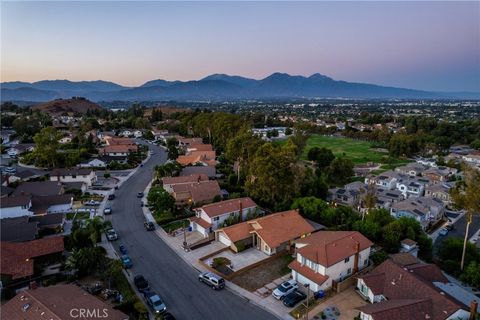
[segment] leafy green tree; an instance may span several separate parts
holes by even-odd
[[[471,263],[480,261],[480,255],[476,248],[474,244],[468,242],[465,248],[465,255],[463,252],[463,245],[464,243],[461,238],[449,237],[442,242],[438,250],[437,254],[440,261],[440,264],[445,271],[457,277],[461,272],[460,265],[463,254],[464,255],[464,261],[467,266]]]
[[[291,127],[287,127],[285,130],[285,135],[288,136],[292,135],[293,133],[293,131]]]
[[[172,160],[174,160],[178,158],[178,154],[179,155],[177,146],[178,144],[177,140],[174,138],[169,138],[171,139],[167,139],[167,146],[168,158]]]
[[[292,204],[291,209],[299,209],[300,213],[306,218],[321,223],[322,212],[323,212],[328,208],[328,204],[324,200],[311,196],[307,197],[301,198],[295,198]]]
[[[463,270],[465,263],[465,257],[468,238],[470,224],[472,223],[473,215],[480,215],[480,172],[477,170],[467,165],[463,166],[465,178],[463,182],[457,184],[455,188],[451,191],[451,194],[456,206],[466,210],[467,221],[461,260],[460,267]]]
[[[465,269],[465,271],[461,274],[460,279],[465,282],[474,287],[479,287],[480,285],[480,263],[475,261],[473,261],[469,263]]]
[[[148,203],[154,207],[157,212],[163,212],[167,211],[172,212],[175,204],[175,200],[168,192],[164,190],[162,186],[157,185],[151,188],[147,196]]]
[[[155,139],[155,138],[151,130],[147,130],[144,132],[142,137],[147,140],[150,140],[151,141]]]
[[[333,183],[339,184],[343,184],[347,182],[349,178],[354,175],[353,167],[355,166],[351,160],[343,158],[335,158],[330,164],[328,168],[328,173],[329,181]]]
[[[335,158],[335,157],[330,149],[325,148],[313,147],[308,152],[307,157],[310,161],[314,161],[316,163],[319,168],[324,168],[328,167]]]
[[[56,167],[58,162],[58,155],[57,151],[59,143],[60,135],[54,127],[47,127],[42,129],[39,133],[35,134],[33,139],[35,143],[35,149],[34,153],[37,158],[37,163],[41,166],[46,166],[52,168]]]

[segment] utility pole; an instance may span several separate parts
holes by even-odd
[[[306,313],[306,320],[310,319],[309,318],[309,314],[308,316],[309,310],[309,292],[310,284],[304,284],[304,286],[307,290],[307,296]]]
[[[470,225],[472,222],[473,215],[472,214],[470,211],[471,210],[467,210],[466,216],[467,220],[466,229],[464,241],[462,254],[460,270],[464,270],[464,263],[466,252],[466,248],[468,240],[469,230]]]

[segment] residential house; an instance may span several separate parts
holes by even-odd
[[[43,175],[33,171],[29,169],[25,169],[25,170],[22,169],[12,174],[8,174],[8,181],[9,183],[16,182],[27,181],[38,178]]]
[[[120,144],[116,145],[108,145],[104,147],[102,147],[98,149],[99,155],[113,157],[127,157],[130,153],[137,152],[138,150],[138,146],[136,145],[129,145]]]
[[[450,193],[450,191],[452,187],[452,185],[448,183],[438,183],[436,184],[430,185],[426,187],[425,192],[425,197],[433,198],[438,199],[442,201],[446,204],[448,205],[452,203],[452,199]]]
[[[419,320],[430,319],[439,320],[468,319],[469,313],[462,305],[435,287],[434,282],[447,283],[448,281],[439,268],[432,264],[418,263],[406,265],[399,265],[389,258],[368,274],[358,276],[356,288],[360,296],[371,303],[356,309],[360,311],[359,319],[367,320],[415,319]]]
[[[62,184],[56,181],[35,181],[33,182],[24,182],[19,185],[14,191],[12,195],[15,196],[27,195],[42,196],[60,195],[64,193],[64,188]]]
[[[423,177],[427,177],[429,179],[434,183],[439,183],[448,181],[449,177],[450,177],[456,174],[458,170],[454,168],[452,168],[440,166],[441,167],[426,169],[422,174]]]
[[[292,278],[303,285],[309,285],[311,291],[326,290],[368,266],[371,247],[373,243],[357,231],[319,231],[296,241],[295,246],[296,250],[296,259],[288,266],[292,271]]]
[[[428,179],[430,178],[424,177],[410,176],[402,175],[396,183],[396,189],[400,191],[406,197],[418,197],[423,195],[426,186],[433,183]]]
[[[403,253],[408,254],[412,256],[417,257],[419,249],[417,242],[414,241],[408,238],[402,240],[400,244],[401,244],[400,249],[400,253]]]
[[[177,140],[180,147],[184,147],[185,148],[191,145],[196,144],[203,144],[202,138],[197,137],[191,138],[178,137],[178,139]]]
[[[213,148],[211,144],[205,144],[201,143],[199,144],[192,144],[187,147],[186,150],[187,153],[190,153],[194,151],[213,151]]]
[[[474,151],[472,151],[467,154],[462,156],[462,159],[466,162],[475,165],[480,165],[480,151],[476,150]]]
[[[151,131],[154,137],[155,141],[165,141],[166,143],[166,137],[170,136],[169,135],[169,131],[167,130],[163,130],[155,129],[155,128],[151,130]]]
[[[67,213],[72,211],[73,203],[73,195],[69,194],[63,194],[61,195],[39,196],[32,196],[32,205],[30,209],[36,215],[44,214],[61,213]]]
[[[216,177],[216,168],[213,166],[186,166],[181,170],[180,175],[181,176],[188,176],[194,174],[203,174],[207,175],[209,179],[217,178]]]
[[[109,304],[98,298],[88,293],[80,287],[72,284],[59,284],[54,286],[42,287],[33,286],[30,290],[22,291],[2,306],[2,318],[7,319],[38,320],[44,320],[53,319],[60,320],[85,319],[128,320],[129,316],[114,308]]]
[[[21,242],[35,240],[38,235],[38,222],[34,221],[30,221],[29,216],[20,216],[22,217],[9,218],[5,218],[1,220],[0,227],[0,241],[11,242]]]
[[[31,143],[20,143],[18,144],[12,144],[11,148],[7,151],[7,154],[11,157],[16,157],[27,152],[31,152],[34,150],[35,146],[35,144]]]
[[[189,219],[191,229],[200,233],[205,237],[208,237],[210,233],[225,225],[223,224],[230,219],[236,218],[241,222],[247,220],[250,215],[254,214],[258,207],[256,203],[251,198],[247,197],[245,198],[240,198],[227,200],[211,204],[205,205],[199,208],[194,209],[195,213],[195,217]]]
[[[295,210],[280,212],[254,219],[216,230],[215,235],[216,240],[230,247],[233,251],[238,252],[245,248],[254,247],[268,255],[273,255],[281,252],[285,250],[290,250],[297,239],[304,237],[310,234],[314,231],[314,227]]]
[[[427,167],[422,164],[415,162],[411,162],[413,163],[408,163],[407,165],[401,166],[396,168],[395,171],[400,173],[414,177],[415,176],[420,176],[424,171],[428,169]]]
[[[173,186],[173,190],[172,195],[175,199],[176,206],[190,205],[188,206],[199,206],[207,203],[211,203],[217,196],[221,198],[221,194],[220,187],[217,181],[199,181],[199,182],[184,184],[178,184]]]
[[[391,207],[390,211],[392,216],[396,218],[405,217],[410,217],[416,219],[421,225],[425,230],[429,225],[433,224],[443,217],[445,212],[445,204],[440,200],[432,198],[420,197],[416,198],[411,198],[401,201],[394,203]]]
[[[69,182],[84,182],[89,188],[97,181],[97,177],[95,171],[91,169],[85,168],[75,168],[71,169],[54,169],[50,176],[50,181]]]
[[[174,192],[173,187],[176,185],[186,184],[190,184],[202,181],[207,181],[209,180],[207,176],[203,174],[193,174],[188,176],[170,177],[166,177],[162,178],[163,189],[169,193],[173,193]]]
[[[377,176],[370,176],[365,179],[365,184],[369,185],[372,184],[378,187],[391,190],[395,189],[398,180],[401,179],[401,175],[399,173],[390,170],[380,174]]]
[[[63,254],[64,248],[64,239],[60,236],[55,236],[41,239],[23,242],[0,242],[0,250],[2,253],[0,257],[1,261],[0,266],[0,273],[4,282],[8,283],[16,280],[25,279],[34,274],[34,266],[35,260],[46,256]],[[4,310],[2,305],[2,319],[4,316]]]
[[[3,198],[0,202],[0,219],[8,218],[12,218],[26,216],[30,216],[34,214],[31,210],[32,204],[31,196],[24,195],[26,196],[8,197]]]
[[[216,152],[214,151],[193,151],[191,152],[190,152],[185,155],[181,155],[177,157],[176,161],[183,166],[194,165],[201,164],[199,165],[210,166],[215,166],[216,164]]]
[[[81,163],[79,166],[83,168],[104,168],[107,166],[107,162],[97,158],[94,158],[85,163]]]
[[[400,191],[396,190],[385,189],[381,188],[377,188],[375,191],[376,201],[376,207],[378,208],[382,208],[387,209],[389,210],[393,203],[404,200],[405,198],[403,194]]]
[[[358,210],[362,200],[367,192],[367,186],[361,182],[357,181],[348,184],[341,188],[337,188],[329,189],[329,195],[327,199],[332,202],[349,206]]]

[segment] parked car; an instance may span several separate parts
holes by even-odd
[[[134,283],[138,290],[141,292],[147,291],[149,288],[149,284],[147,280],[141,275],[138,275],[134,277]]]
[[[204,283],[210,286],[215,290],[223,289],[225,287],[225,283],[224,279],[210,272],[206,272],[199,275],[199,281]]]
[[[122,255],[121,258],[122,263],[124,267],[124,268],[128,269],[132,267],[133,265],[131,258],[127,255]]]
[[[104,214],[107,215],[108,215],[112,214],[112,210],[111,207],[106,207],[104,210]]]
[[[108,196],[108,200],[114,200],[115,198],[115,194],[111,194]]]
[[[4,170],[5,173],[9,173],[13,174],[16,173],[16,168],[14,167],[5,167]]]
[[[306,294],[303,293],[297,290],[295,290],[284,297],[283,302],[284,305],[288,307],[293,307],[297,304],[307,298]]]
[[[273,292],[272,294],[275,298],[279,300],[284,298],[285,296],[294,291],[298,289],[298,285],[295,280],[292,279],[284,282],[277,287]]]
[[[106,229],[106,234],[107,240],[112,241],[117,240],[118,238],[118,236],[114,229],[108,229],[107,231]]]
[[[159,295],[152,291],[148,291],[144,292],[144,297],[148,305],[155,313],[160,314],[165,312],[166,311],[166,307],[163,301]]]
[[[449,232],[450,231],[454,229],[454,224],[450,223],[447,223],[445,226],[445,230],[446,228]]]
[[[125,246],[124,245],[120,245],[119,248],[120,252],[124,255],[127,254],[127,250]]]
[[[153,222],[149,221],[145,221],[144,223],[144,227],[145,227],[147,231],[151,231],[155,230],[155,226]]]
[[[144,193],[142,192],[138,192],[137,194],[137,198],[142,198],[144,195]]]
[[[446,236],[449,232],[449,230],[445,228],[442,228],[439,233],[440,236]]]

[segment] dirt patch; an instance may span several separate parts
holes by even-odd
[[[285,255],[269,261],[245,272],[239,275],[234,277],[231,281],[236,284],[245,289],[252,292],[277,279],[291,272],[287,265],[294,259],[289,255]]]

